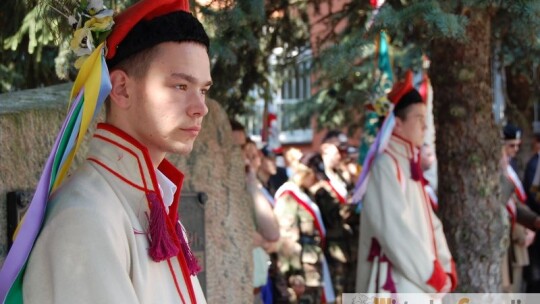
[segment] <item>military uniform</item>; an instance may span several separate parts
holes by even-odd
[[[274,211],[279,222],[280,226],[280,241],[278,253],[280,271],[288,278],[293,275],[300,275],[304,278],[306,290],[299,302],[304,303],[321,303],[325,283],[324,270],[325,259],[323,249],[323,244],[326,231],[319,210],[305,190],[301,189],[292,182],[287,182],[278,189],[276,196],[276,203]]]
[[[330,271],[335,292],[338,297],[344,292],[354,293],[354,281],[356,269],[354,262],[356,259],[356,252],[353,248],[358,241],[352,242],[355,234],[352,228],[347,221],[350,217],[358,217],[349,205],[341,204],[339,200],[333,193],[325,181],[321,181],[309,189],[313,195],[315,203],[319,206],[325,226],[327,230],[326,241],[324,252],[327,258]]]
[[[506,168],[501,175],[501,184],[503,200],[505,201],[511,223],[510,235],[509,236],[510,241],[508,250],[503,259],[502,272],[502,283],[504,291],[518,293],[522,291],[522,286],[523,268],[529,265],[529,254],[525,243],[528,228],[534,229],[534,221],[537,215],[525,205],[526,195],[522,185],[513,168],[508,164]]]

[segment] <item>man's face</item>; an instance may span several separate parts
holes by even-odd
[[[396,124],[394,128],[394,132],[398,135],[409,141],[416,147],[420,148],[423,144],[425,135],[425,131],[427,127],[426,122],[426,106],[422,103],[417,103],[409,106],[410,108],[404,121],[397,117],[396,118]]]
[[[324,164],[326,168],[334,169],[334,168],[338,167],[339,164],[341,160],[341,156],[339,150],[336,145],[335,145],[331,143],[325,143],[321,145],[321,155],[323,159]]]
[[[505,140],[505,145],[504,147],[506,155],[510,158],[514,158],[519,150],[521,143],[521,139],[511,139],[509,140]]]
[[[140,79],[132,79],[134,83],[129,92],[134,100],[124,114],[129,116],[129,130],[125,130],[148,148],[151,153],[171,153],[186,154],[192,151],[193,144],[201,129],[203,118],[208,112],[205,96],[211,84],[210,63],[205,47],[197,43],[185,42],[181,43],[168,42],[157,45],[158,49],[144,77]]]
[[[245,164],[250,166],[253,170],[255,172],[258,170],[261,165],[261,157],[255,143],[249,142],[243,146],[243,152],[245,163]]]
[[[275,157],[268,157],[261,154],[261,167],[260,169],[270,175],[275,175],[277,172],[277,167],[275,159]]]

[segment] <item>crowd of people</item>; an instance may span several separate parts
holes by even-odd
[[[501,166],[501,186],[503,202],[507,209],[511,225],[508,251],[504,258],[502,267],[503,279],[503,291],[517,293],[521,292],[536,293],[540,290],[540,237],[535,233],[540,227],[540,198],[536,195],[540,178],[540,169],[537,165],[538,155],[540,151],[540,136],[536,136],[533,148],[533,155],[526,165],[526,172],[522,175],[516,157],[522,143],[522,129],[508,123],[502,130],[503,138],[503,148]]]
[[[266,259],[258,260],[254,254],[254,262],[268,265],[269,269],[256,266],[254,288],[257,303],[341,303],[341,293],[367,292],[372,293],[433,293],[443,295],[454,290],[459,283],[455,264],[447,244],[442,224],[437,215],[438,201],[436,190],[423,175],[435,161],[434,150],[425,142],[426,120],[426,107],[423,99],[407,77],[394,87],[388,96],[396,122],[384,150],[374,158],[372,166],[367,168],[369,179],[362,198],[361,212],[356,204],[351,204],[353,191],[359,176],[359,168],[348,153],[347,138],[341,131],[331,130],[326,133],[318,151],[301,151],[296,148],[290,148],[284,152],[270,150],[267,145],[260,147],[248,138],[242,125],[236,121],[231,121],[236,142],[242,149],[246,164],[246,181],[249,186],[256,184],[259,191],[250,191],[256,204],[266,205],[266,209],[256,208],[256,212],[265,212],[265,218],[274,223],[271,228],[257,220],[257,234],[254,238],[254,245],[266,252]],[[537,165],[540,151],[540,136],[536,137],[535,153],[527,165],[523,183],[514,159],[521,143],[521,130],[508,123],[502,131],[501,180],[502,197],[501,206],[506,208],[511,228],[510,242],[502,264],[502,284],[504,292],[537,292],[540,287],[540,238],[535,238],[535,232],[540,226],[540,170]],[[272,229],[273,238],[259,238],[265,229]],[[286,164],[282,168],[277,163]]]
[[[246,165],[246,184],[254,202],[257,231],[254,236],[254,291],[257,303],[308,303],[333,302],[344,292],[355,292],[354,280],[348,279],[356,276],[356,263],[359,221],[359,216],[350,203],[351,194],[357,174],[355,166],[349,166],[347,137],[340,131],[329,131],[324,138],[319,151],[305,153],[295,148],[288,149],[285,153],[271,150],[267,144],[257,149],[257,144],[246,137],[244,128],[239,122],[231,121],[235,143],[241,147]],[[269,233],[273,237],[264,237]],[[264,253],[266,258],[259,258]]]

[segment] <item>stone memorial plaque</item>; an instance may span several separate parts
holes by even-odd
[[[207,195],[203,192],[182,192],[180,197],[179,210],[179,217],[188,234],[188,240],[192,251],[198,260],[202,270],[197,276],[201,285],[204,294],[206,295],[206,282],[205,237],[205,210],[204,205],[207,200]]]

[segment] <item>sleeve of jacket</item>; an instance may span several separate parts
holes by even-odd
[[[516,202],[516,221],[523,226],[531,230],[536,231],[537,229],[535,226],[535,222],[538,216],[534,211],[530,209],[527,205],[520,202]]]
[[[74,207],[64,208],[50,217],[37,240],[28,262],[23,282],[24,302],[45,304],[50,303],[60,304],[79,303],[134,303],[138,302],[130,277],[130,267],[129,248],[127,244],[126,233],[121,224],[117,224],[119,215],[104,214],[99,210],[80,204],[80,207]]]
[[[393,267],[403,274],[412,282],[427,292],[436,292],[441,290],[444,286],[447,276],[445,271],[433,253],[432,245],[428,244],[420,239],[415,230],[418,224],[413,222],[413,214],[418,212],[418,202],[408,202],[398,181],[396,164],[388,154],[381,154],[372,168],[364,200],[363,215],[362,220],[366,219],[373,230],[373,234],[380,244],[383,251],[392,263]]]

